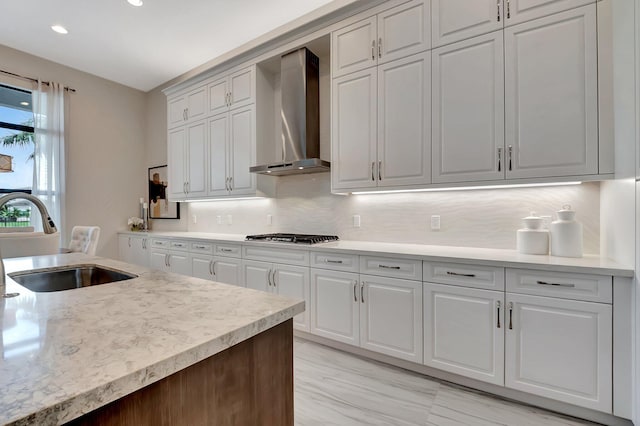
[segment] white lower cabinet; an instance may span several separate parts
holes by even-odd
[[[184,275],[191,276],[192,271],[189,253],[176,252],[167,250],[162,250],[152,249],[150,259],[150,268],[161,270],[167,272],[171,272]]]
[[[266,262],[247,260],[242,260],[242,272],[244,276],[246,287],[254,289],[273,293],[293,298],[301,299],[305,300],[306,308],[304,312],[294,317],[294,328],[309,332],[309,267],[288,265]]]
[[[502,313],[504,312],[504,292],[461,287],[460,286],[424,283],[424,361],[425,365],[498,385],[504,385],[504,322]]]
[[[371,350],[418,363],[422,363],[422,282],[318,269],[312,269],[311,275],[312,307],[311,332],[325,337]]]
[[[140,266],[149,267],[150,262],[148,246],[149,240],[145,235],[131,235],[123,234],[118,237],[119,260]]]
[[[192,254],[191,258],[192,266],[192,275],[195,277],[238,286],[244,286],[244,282],[242,278],[242,263],[240,259],[214,256],[197,254]]]
[[[511,388],[568,403],[610,413],[612,412],[612,306],[607,304],[507,293],[506,302],[505,386]]]

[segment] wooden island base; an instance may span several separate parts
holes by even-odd
[[[98,425],[107,426],[176,425],[271,425],[285,426],[294,424],[293,395],[293,342],[292,319],[285,322],[200,362],[72,421],[66,424],[73,426]]]

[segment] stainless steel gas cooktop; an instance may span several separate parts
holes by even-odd
[[[321,235],[301,234],[274,233],[270,234],[248,235],[246,238],[247,241],[262,241],[283,242],[287,242],[301,244],[312,244],[336,241],[340,239],[336,236]]]

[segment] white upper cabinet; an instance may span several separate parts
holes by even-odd
[[[501,0],[504,4],[505,26],[509,26],[574,8],[588,4],[595,3],[595,0]]]
[[[596,2],[592,0],[432,0],[432,45],[436,47],[459,41],[528,21]]]
[[[378,67],[378,127],[377,150],[377,176],[378,186],[384,187],[410,185],[427,184],[431,182],[431,172],[430,131],[428,118],[431,114],[431,56],[430,51],[387,63]]]
[[[500,0],[432,0],[432,45],[436,47],[473,37],[493,31],[502,29],[504,18]]]
[[[373,68],[344,76],[333,81],[332,102],[332,161],[331,168],[333,188],[339,189],[362,188],[376,187],[376,179],[375,172],[377,157],[376,150],[377,114],[377,70]]]
[[[168,138],[168,195],[170,200],[175,201],[183,200],[191,196],[201,196],[206,194],[206,149],[207,132],[205,121],[201,121],[170,131]]]
[[[226,195],[228,192],[228,183],[227,164],[229,156],[228,150],[229,148],[228,140],[229,136],[229,114],[223,113],[209,119],[209,169],[208,188],[207,190],[209,195]]]
[[[208,114],[217,114],[235,108],[251,104],[255,102],[256,81],[255,72],[255,65],[218,78],[208,84],[209,102]]]
[[[184,200],[186,197],[186,182],[185,178],[186,172],[186,159],[185,155],[186,149],[186,130],[182,127],[169,131],[168,138],[168,185],[167,190],[169,199],[175,201]]]
[[[426,50],[431,47],[430,21],[430,8],[429,1],[419,0],[414,0],[347,26],[332,33],[332,76],[337,77],[343,75]]]
[[[596,15],[596,5],[590,5],[505,29],[505,46],[506,178],[524,178],[592,174],[598,174],[598,129]]]
[[[171,128],[184,124],[191,121],[198,120],[204,117],[206,113],[207,95],[206,86],[201,86],[186,93],[168,100],[168,126]]]
[[[503,36],[502,31],[496,31],[491,33],[435,49],[432,53],[432,131],[433,183],[495,180],[504,179],[504,89]]]

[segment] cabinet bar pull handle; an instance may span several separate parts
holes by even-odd
[[[511,171],[512,169],[512,160],[513,148],[510,144],[509,146],[508,149],[508,170]]]
[[[372,162],[371,165],[371,180],[374,181],[375,181],[375,177],[374,172],[375,162]]]
[[[213,270],[212,263],[213,265],[213,261],[212,259],[209,263],[209,271],[210,275],[215,275],[213,274]]]
[[[234,251],[232,249],[220,248],[219,247],[219,251],[224,252],[230,252]]]
[[[502,171],[501,170],[502,151],[502,148],[498,148],[497,150],[498,154],[498,172]]]
[[[366,283],[362,282],[360,290],[361,296],[361,302],[363,303],[365,302],[364,297],[364,284]]]
[[[230,177],[229,180],[230,191],[233,191],[233,177]]]
[[[270,268],[267,273],[267,276],[268,286],[271,286],[271,274],[272,270]]]
[[[375,45],[376,43],[375,38],[372,42],[371,50],[371,54],[372,60],[375,60]]]
[[[353,289],[354,301],[357,302],[357,281],[354,281],[353,285]]]
[[[466,277],[476,277],[476,275],[474,274],[456,273],[458,272],[447,271],[447,275],[457,276]]]
[[[233,102],[232,92],[229,92],[229,106],[231,106]]]
[[[275,268],[273,271],[272,278],[273,286],[276,287],[277,287],[276,276],[277,271]]]
[[[510,302],[509,305],[509,328],[510,330],[513,329],[512,319],[513,307],[513,302]]]
[[[537,281],[537,284],[541,285],[554,286],[566,287],[571,288],[575,288],[575,284],[567,283],[553,283],[542,281]]]
[[[510,0],[506,0],[507,7],[507,11],[506,18],[509,19],[510,19]]]
[[[500,314],[501,302],[499,301],[497,301],[497,328],[501,328],[500,318]]]
[[[206,249],[207,247],[203,245],[195,245],[194,248],[199,249]]]
[[[344,262],[341,260],[335,260],[329,259],[325,259],[325,263],[337,264],[341,264]]]
[[[226,177],[225,180],[225,190],[229,191],[228,180],[230,178]]]
[[[186,111],[186,117],[188,121],[189,118],[189,110],[187,106]]]
[[[216,264],[219,262],[217,261],[213,261],[212,266],[212,271],[214,276],[217,276],[216,269]]]
[[[382,38],[379,38],[378,43],[378,55],[380,59],[382,56],[382,50],[381,52],[382,46]]]
[[[128,246],[130,249],[131,245],[131,237],[129,237],[128,240]]]
[[[500,22],[501,18],[500,13],[500,0],[497,0],[497,22]]]
[[[397,270],[401,269],[400,266],[392,266],[381,264],[378,265],[379,268],[388,269],[392,269]]]
[[[381,167],[382,169],[381,163],[383,162],[379,161],[378,164],[378,180],[380,181],[382,180],[381,173]]]

